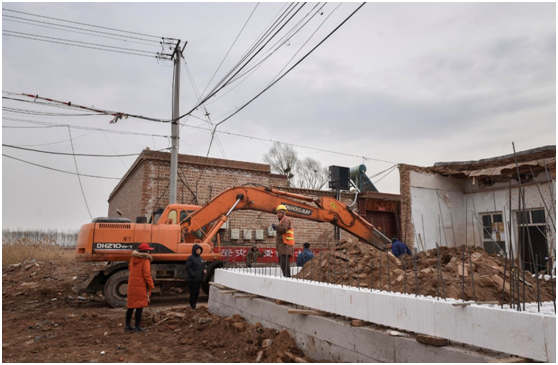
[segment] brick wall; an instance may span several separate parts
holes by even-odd
[[[334,196],[334,192],[291,188],[287,188],[286,176],[271,174],[269,165],[185,155],[179,155],[177,194],[177,203],[203,205],[225,189],[248,183],[253,183],[275,187],[281,190],[313,197],[326,196]],[[144,150],[126,175],[113,191],[109,199],[109,216],[116,216],[117,207],[127,217],[134,220],[136,216],[148,214],[159,208],[164,208],[168,204],[169,196],[170,153]],[[233,212],[230,217],[228,228],[220,232],[223,245],[250,245],[254,244],[274,246],[276,237],[267,237],[267,227],[277,221],[276,215],[263,212],[245,210]],[[310,243],[315,247],[325,247],[333,242],[334,234],[334,226],[328,223],[320,223],[293,217],[293,222],[297,244]],[[349,205],[354,199],[354,194],[342,194],[341,201]],[[264,229],[264,241],[255,240],[255,229]],[[231,240],[231,229],[240,229],[240,240]],[[243,229],[252,229],[252,240],[243,240]],[[341,238],[357,238],[341,230]]]

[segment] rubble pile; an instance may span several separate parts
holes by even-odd
[[[194,311],[188,308],[171,309],[158,312],[150,311],[146,314],[147,320],[153,322],[154,331],[172,334],[172,340],[178,346],[193,348],[199,351],[207,351],[211,354],[218,355],[223,362],[308,362],[313,360],[305,357],[303,352],[299,349],[286,330],[280,331],[272,329],[266,329],[259,323],[252,325],[248,324],[242,316],[236,314],[231,317],[221,317],[211,314],[206,307],[201,307]]]
[[[320,253],[307,263],[295,277],[304,279],[350,286],[411,294],[417,294],[415,275],[418,283],[418,294],[436,297],[483,301],[501,301],[504,288],[504,302],[508,303],[511,298],[513,289],[510,285],[510,262],[507,261],[505,287],[504,283],[504,258],[496,255],[490,254],[478,247],[465,248],[461,246],[456,248],[440,247],[438,261],[438,250],[434,249],[419,253],[415,261],[411,256],[404,255],[398,259],[393,256],[391,252],[383,252],[370,245],[343,239],[334,249]],[[536,280],[529,271],[525,271],[525,302],[536,302]],[[555,283],[555,278],[551,281],[539,280],[540,301],[553,301],[552,288]],[[523,273],[520,273],[520,284],[521,302],[523,299]]]
[[[126,308],[110,308],[100,294],[81,294],[73,292],[72,287],[78,282],[86,279],[90,273],[103,267],[103,263],[95,264],[30,260],[11,265],[3,269],[2,282],[3,362],[27,363],[32,362],[148,362],[152,363],[169,362],[194,362],[198,363],[217,362],[314,362],[306,357],[286,331],[279,332],[273,329],[265,329],[261,324],[249,325],[241,316],[221,317],[213,315],[200,303],[195,311],[186,306],[187,297],[168,299],[176,305],[166,305],[163,297],[144,311],[142,323],[148,330],[140,333],[124,333]]]

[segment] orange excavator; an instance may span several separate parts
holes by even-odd
[[[102,291],[108,303],[114,307],[126,306],[126,298],[128,274],[127,266],[133,252],[142,242],[148,242],[153,249],[152,275],[156,284],[163,292],[177,286],[184,286],[188,278],[185,268],[185,261],[191,254],[192,246],[197,243],[203,247],[202,257],[206,263],[206,272],[202,284],[202,290],[209,294],[209,285],[215,269],[223,266],[226,259],[220,252],[220,242],[218,232],[233,211],[244,210],[254,210],[273,214],[278,205],[284,205],[291,217],[331,223],[369,243],[382,250],[390,240],[369,223],[353,211],[345,204],[330,197],[315,198],[281,191],[276,189],[262,186],[245,186],[226,189],[202,207],[192,205],[172,204],[167,207],[158,218],[153,215],[151,223],[133,223],[127,218],[96,218],[90,223],[83,225],[79,231],[76,252],[76,262],[110,262],[107,267],[90,275],[89,279],[73,288],[78,293],[94,293]]]

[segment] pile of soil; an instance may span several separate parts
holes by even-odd
[[[72,287],[81,280],[85,280],[91,272],[101,269],[105,264],[62,263],[38,261],[31,261],[9,266],[3,271],[2,282],[2,324],[2,362],[213,362],[314,362],[306,357],[286,331],[279,332],[272,329],[266,329],[260,324],[250,325],[241,317],[236,315],[231,318],[212,315],[205,305],[199,304],[195,311],[186,306],[187,298],[183,295],[177,307],[177,298],[157,298],[155,303],[144,311],[142,324],[148,330],[140,333],[123,333],[126,308],[111,308],[100,295],[80,295],[73,292]]]
[[[438,250],[434,249],[419,253],[415,260],[406,254],[398,259],[390,252],[383,252],[370,245],[343,239],[334,249],[322,252],[306,263],[295,277],[324,282],[410,294],[416,294],[436,297],[483,301],[501,301],[504,287],[504,304],[511,300],[513,289],[510,285],[510,260],[506,266],[506,277],[504,286],[504,258],[487,252],[482,249],[462,246],[455,248],[439,247],[440,269],[438,269]],[[525,271],[525,302],[536,302],[536,280],[529,271]],[[556,282],[554,277],[552,281],[539,280],[540,301],[550,301],[554,299],[552,289]],[[520,282],[521,301],[523,299],[523,282]],[[519,278],[523,279],[522,271]]]

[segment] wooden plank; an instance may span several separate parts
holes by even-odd
[[[242,292],[239,290],[224,290],[220,291],[220,294],[232,294]]]
[[[507,357],[503,358],[487,361],[487,363],[524,363],[531,362],[533,361],[520,357]]]
[[[226,290],[228,288],[224,286],[211,281],[210,280],[209,285],[210,285],[222,290]]]
[[[316,315],[320,316],[325,315],[325,314],[319,311],[313,310],[292,309],[289,309],[288,312],[288,314],[292,314],[311,315]]]
[[[448,340],[443,338],[432,336],[420,334],[416,336],[416,341],[425,344],[438,347],[447,346],[449,342]]]
[[[241,294],[239,295],[234,295],[233,298],[236,299],[243,299],[248,298],[248,299],[261,297],[259,295],[251,294]]]

